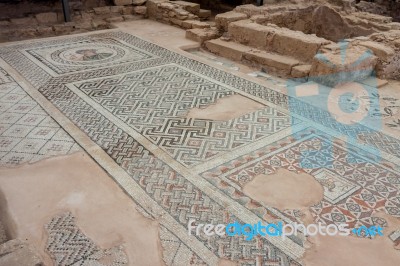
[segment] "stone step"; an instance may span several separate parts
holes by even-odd
[[[216,15],[215,20],[217,28],[222,29],[220,30],[228,31],[228,25],[232,22],[242,20],[244,20],[248,18],[246,14],[245,14],[232,11],[224,13],[223,13]]]
[[[251,50],[251,47],[239,44],[235,42],[230,42],[224,41],[220,39],[216,39],[205,42],[205,46],[209,51],[213,53],[229,59],[237,61],[241,61],[243,59],[243,55],[247,52]]]
[[[234,40],[244,44],[264,50],[292,57],[305,62],[311,62],[321,46],[331,43],[331,42],[313,35],[308,35],[298,31],[293,31],[285,28],[281,28],[271,24],[267,26],[256,23],[251,20],[240,20],[229,23],[228,30],[229,34]]]
[[[250,62],[261,66],[269,72],[267,73],[272,73],[287,77],[291,76],[292,70],[294,69],[296,77],[303,77],[307,76],[311,66],[305,64],[294,58],[256,49],[248,46],[231,41],[225,41],[220,39],[216,39],[205,42],[205,47],[211,52],[226,58],[238,61]],[[293,68],[296,66],[300,66],[295,69]]]
[[[244,53],[244,59],[253,62],[255,62],[263,66],[267,73],[272,73],[277,74],[281,76],[289,77],[292,71],[292,68],[296,66],[301,64],[301,62],[297,60],[290,57],[263,51],[252,51],[254,50]]]
[[[197,42],[204,43],[205,41],[217,38],[220,36],[218,30],[214,27],[212,28],[200,28],[188,29],[186,32],[186,38]]]

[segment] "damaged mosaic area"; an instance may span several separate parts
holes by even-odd
[[[118,183],[149,216],[160,221],[161,229],[160,236],[163,249],[169,252],[163,259],[169,266],[181,261],[212,265],[220,259],[232,260],[242,265],[302,265],[301,258],[305,251],[305,237],[301,235],[285,238],[256,238],[247,242],[243,237],[187,236],[187,222],[195,218],[197,223],[227,223],[237,221],[251,223],[261,221],[298,221],[302,216],[300,209],[278,209],[256,200],[244,192],[243,187],[259,174],[270,175],[283,168],[289,171],[310,174],[323,187],[323,200],[309,208],[313,221],[328,224],[346,222],[353,226],[385,224],[385,219],[372,216],[375,211],[381,211],[400,219],[399,171],[400,139],[360,124],[351,128],[338,122],[325,110],[304,101],[290,98],[283,93],[199,62],[128,34],[114,31],[103,33],[6,46],[0,48],[0,57],[21,75],[102,150],[121,172],[110,172]],[[100,250],[77,229],[70,213],[54,218],[47,227],[49,234],[48,252],[67,265],[84,260],[97,260],[109,251]],[[218,101],[233,95],[241,95],[262,104],[262,108],[225,121],[187,117],[191,109],[204,109]],[[356,130],[365,143],[332,143],[329,136],[342,135],[349,138],[355,136],[350,130]],[[76,243],[60,246],[61,238],[69,235],[83,238],[86,244],[80,252],[75,252]],[[97,50],[80,57],[88,42],[98,44]],[[118,250],[112,250],[117,253],[115,265],[125,265],[123,254]],[[91,153],[99,165],[107,169],[109,162]],[[313,151],[300,164],[300,158],[306,150]],[[371,150],[379,150],[381,157],[374,156]],[[391,234],[394,240],[398,231]],[[91,150],[82,145],[89,154]]]

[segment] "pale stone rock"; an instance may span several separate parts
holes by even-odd
[[[190,29],[186,31],[186,38],[202,43],[208,40],[210,40],[218,37],[218,30],[215,28],[202,28],[204,29],[198,28],[194,28],[196,29]]]
[[[178,5],[182,7],[183,9],[187,10],[187,11],[197,15],[200,11],[200,6],[199,4],[183,1],[174,1],[173,3]]]
[[[35,15],[36,19],[39,22],[37,23],[44,24],[57,23],[58,19],[57,17],[57,13],[53,12],[48,12],[44,13],[40,13]]]
[[[225,31],[229,31],[228,30],[229,23],[240,20],[244,20],[247,19],[247,15],[245,14],[232,11],[231,12],[221,13],[223,14],[218,14],[215,18],[215,20],[217,28],[222,29]]]
[[[146,15],[147,13],[147,7],[145,6],[135,6],[133,9],[134,13],[140,15]]]
[[[205,42],[205,47],[211,52],[226,58],[231,59],[236,61],[240,61],[243,59],[243,55],[251,49],[250,47],[239,44],[234,42],[230,42],[224,41],[220,39],[214,39],[216,40],[212,40]]]
[[[94,8],[94,10],[95,14],[99,15],[108,14],[112,11],[111,10],[109,6],[104,6],[106,7],[98,7]]]

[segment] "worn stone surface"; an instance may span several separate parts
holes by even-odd
[[[273,73],[285,76],[289,76],[291,72],[292,67],[301,64],[298,60],[288,57],[276,54],[274,54],[262,51],[247,51],[244,55],[244,59],[263,65],[267,71],[267,73]]]
[[[326,6],[317,7],[312,15],[314,32],[319,36],[328,39],[335,41],[338,41],[348,37],[350,37],[350,32],[347,31],[347,26],[344,21],[341,15],[336,11],[330,7]]]
[[[371,75],[379,59],[371,53],[370,54],[366,48],[352,47],[345,50],[346,54],[344,59],[340,51],[332,51],[319,54],[314,57],[310,74],[310,78],[329,86],[334,86],[339,83],[364,79]]]
[[[132,4],[132,0],[113,0],[114,5],[119,6],[131,5]]]
[[[214,39],[218,37],[219,37],[219,33],[217,29],[215,28],[193,28],[195,29],[190,29],[186,31],[186,38],[202,43],[206,41]],[[171,20],[172,23],[179,25],[179,20],[176,21],[178,22],[175,22]]]
[[[183,9],[187,10],[187,11],[197,15],[200,11],[200,6],[199,4],[183,1],[174,1],[173,3],[178,5],[182,7]]]
[[[359,45],[363,46],[369,49],[380,59],[384,61],[385,61],[391,57],[395,54],[395,50],[390,47],[386,46],[386,45],[371,41],[367,41],[365,42],[360,42]]]
[[[14,239],[16,240],[11,240],[0,245],[0,265],[9,266],[42,266],[44,265],[41,258],[38,255],[36,250],[28,244],[21,241],[22,240]]]
[[[38,23],[42,23],[46,24],[55,23],[58,21],[57,14],[58,13],[52,12],[48,12],[46,13],[40,13],[35,15],[36,19],[37,19]]]
[[[217,28],[221,29],[225,31],[228,31],[229,22],[230,23],[235,21],[247,19],[247,15],[245,14],[232,11],[230,12],[228,12],[216,15],[215,20]]]
[[[210,51],[214,53],[222,56],[236,61],[240,61],[243,59],[243,55],[252,48],[233,42],[230,42],[224,41],[220,39],[216,39],[214,40],[210,40],[205,43],[205,47]]]
[[[118,16],[118,17],[107,18],[106,21],[112,23],[120,22],[124,21],[124,18],[122,16]]]
[[[307,77],[309,74],[311,70],[311,65],[297,65],[299,66],[294,66],[291,71],[291,76],[295,78],[300,78]]]
[[[133,9],[134,13],[140,15],[146,15],[147,13],[147,7],[145,6],[135,6]]]
[[[18,18],[10,19],[10,22],[16,25],[35,25],[37,24],[37,20],[36,22],[35,18],[31,17],[26,17],[24,18]]]
[[[311,62],[321,46],[330,42],[326,40],[312,35],[307,35],[301,32],[297,32],[286,30],[273,30],[274,34],[273,40],[271,46],[271,50],[276,52],[280,54],[291,56],[305,62]]]
[[[265,26],[255,23],[250,20],[242,20],[234,22],[229,24],[228,31],[230,35],[235,40],[239,42],[253,47],[262,48],[266,48],[270,43],[277,29],[270,27]]]

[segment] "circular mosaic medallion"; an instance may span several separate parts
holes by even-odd
[[[73,65],[92,65],[101,64],[117,60],[121,58],[125,55],[125,51],[121,48],[116,46],[106,45],[91,45],[87,44],[83,45],[72,47],[74,48],[69,47],[61,49],[56,51],[51,54],[51,59],[59,63]]]

